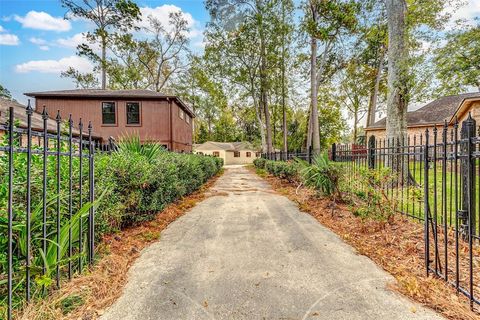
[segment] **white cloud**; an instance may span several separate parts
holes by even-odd
[[[15,46],[20,44],[20,42],[18,36],[11,34],[0,34],[0,45],[6,45]]]
[[[146,28],[150,27],[149,20],[150,16],[158,19],[163,25],[167,32],[168,31],[172,30],[168,23],[169,19],[169,14],[175,12],[182,12],[185,20],[187,21],[187,26],[190,30],[188,35],[190,39],[191,38],[201,35],[202,31],[197,28],[197,21],[193,18],[191,14],[187,12],[183,12],[182,9],[174,5],[165,4],[154,8],[148,7],[144,7],[140,8],[142,15],[142,19],[138,25],[138,26],[142,28]]]
[[[0,24],[0,32],[4,32],[5,30]]]
[[[48,51],[50,48],[49,47],[45,45],[41,45],[40,47],[39,45],[39,49],[43,51]]]
[[[86,42],[86,38],[84,34],[80,33],[79,33],[67,38],[61,38],[56,40],[56,43],[61,46],[71,48],[75,48],[79,45]]]
[[[33,37],[29,39],[30,42],[37,45],[46,45],[47,43],[47,41],[41,38],[39,38]]]
[[[18,73],[26,73],[34,71],[44,73],[59,73],[63,71],[66,71],[69,67],[73,67],[81,72],[91,72],[93,68],[92,64],[86,59],[81,57],[75,56],[70,56],[57,60],[35,60],[26,62],[15,66],[15,71]]]
[[[67,31],[71,29],[71,25],[69,21],[64,19],[61,17],[54,17],[49,14],[45,12],[30,11],[23,17],[16,15],[15,14],[14,19],[22,24],[22,27],[27,28],[43,30],[54,31],[60,32],[63,31]]]

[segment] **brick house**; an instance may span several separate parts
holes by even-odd
[[[407,113],[407,133],[409,137],[418,136],[425,133],[426,128],[433,129],[435,125],[442,126],[446,120],[450,128],[452,127],[456,118],[461,122],[467,118],[470,112],[472,116],[477,122],[477,125],[480,125],[480,92],[456,95],[447,96],[437,99],[418,109]],[[385,139],[386,118],[383,118],[365,129],[367,141],[372,135],[379,139]]]
[[[209,141],[202,144],[198,144],[194,146],[194,153],[219,157],[223,159],[225,165],[240,164],[246,164],[253,163],[253,160],[257,158],[259,154],[258,150],[253,147],[250,143],[244,142],[234,142],[230,143]]]
[[[35,98],[35,109],[38,114],[45,106],[50,116],[55,117],[58,109],[65,118],[71,113],[74,123],[78,123],[81,117],[84,121],[92,121],[94,132],[100,136],[104,142],[111,137],[117,140],[126,135],[138,134],[141,141],[156,140],[170,150],[180,152],[188,152],[192,151],[193,120],[195,116],[192,110],[177,96],[163,94],[148,90],[110,90],[88,89],[36,92],[25,93],[25,95]]]

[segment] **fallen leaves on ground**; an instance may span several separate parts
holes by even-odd
[[[449,319],[462,320],[480,320],[480,315],[470,310],[469,300],[461,294],[457,294],[454,288],[443,281],[432,276],[427,277],[424,264],[423,225],[398,214],[391,222],[385,222],[370,220],[363,220],[353,215],[346,205],[337,204],[333,211],[331,201],[320,197],[313,191],[307,188],[297,189],[296,185],[269,175],[263,178],[272,185],[273,189],[297,203],[301,210],[308,213],[330,229],[355,248],[361,254],[367,256],[397,279],[397,283],[391,285],[393,289],[440,313]]]

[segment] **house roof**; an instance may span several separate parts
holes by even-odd
[[[69,98],[109,98],[142,99],[173,99],[178,103],[193,117],[195,116],[194,111],[177,96],[173,95],[168,95],[158,92],[150,90],[142,90],[138,89],[132,90],[119,90],[97,89],[74,89],[70,90],[45,91],[39,92],[29,92],[24,94],[31,97]]]
[[[252,150],[257,150],[248,142],[221,142],[207,141],[206,143],[194,145],[194,149],[197,150],[220,150],[231,151]]]
[[[4,124],[8,122],[9,112],[9,108],[12,107],[14,108],[14,119],[19,122],[18,126],[23,128],[27,128],[27,121],[26,106],[23,105],[15,101],[7,100],[9,99],[0,98],[0,123]],[[32,124],[32,130],[37,131],[41,131],[44,129],[43,124],[43,120],[42,115],[34,111],[31,118]],[[47,120],[47,128],[48,132],[52,133],[56,133],[57,129],[57,125],[56,120],[49,118]],[[72,130],[73,135],[78,136],[80,132],[78,128],[74,126]],[[92,135],[96,138],[99,138],[99,136],[95,134]],[[84,128],[84,134],[88,134],[86,130]],[[65,125],[62,126],[65,128]]]
[[[473,98],[480,98],[480,92],[469,93],[442,97],[433,101],[418,109],[407,113],[407,126],[418,126],[443,123],[445,120],[450,121],[455,114],[457,110],[466,99]],[[376,129],[382,129],[386,127],[386,118],[383,118],[367,128],[371,130]]]

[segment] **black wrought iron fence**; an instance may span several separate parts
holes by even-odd
[[[4,134],[0,146],[0,226],[2,230],[2,238],[0,242],[0,280],[2,284],[0,291],[2,301],[7,304],[7,317],[11,320],[13,307],[31,299],[33,293],[42,294],[54,287],[59,288],[64,277],[70,279],[75,272],[81,273],[84,265],[93,263],[95,249],[94,168],[94,156],[97,145],[93,139],[91,122],[85,129],[82,121],[75,127],[71,117],[63,122],[59,111],[56,116],[56,128],[52,131],[46,110],[42,112],[43,128],[32,128],[32,109],[29,105],[26,110],[26,126],[19,126],[14,116],[14,110],[10,107],[8,122],[0,125],[0,135]]]
[[[306,150],[298,150],[290,151],[284,152],[286,151],[279,151],[263,153],[260,154],[261,158],[277,161],[288,161],[296,158],[301,159],[302,159],[311,163],[314,157],[314,153],[312,148],[310,148]]]
[[[480,306],[480,132],[474,119],[470,116],[459,125],[458,121],[428,128],[422,133],[395,140],[370,136],[366,145],[333,145],[329,152],[330,159],[342,166],[346,180],[344,191],[364,194],[365,181],[371,178],[371,172],[378,172],[376,187],[381,190],[382,195],[388,199],[393,208],[394,212],[405,215],[423,223],[424,227],[425,265],[426,272],[443,279],[455,287],[458,293],[468,296],[472,308]],[[276,154],[263,154],[264,158],[275,160],[287,160],[292,157]],[[301,153],[298,158],[306,159]]]

